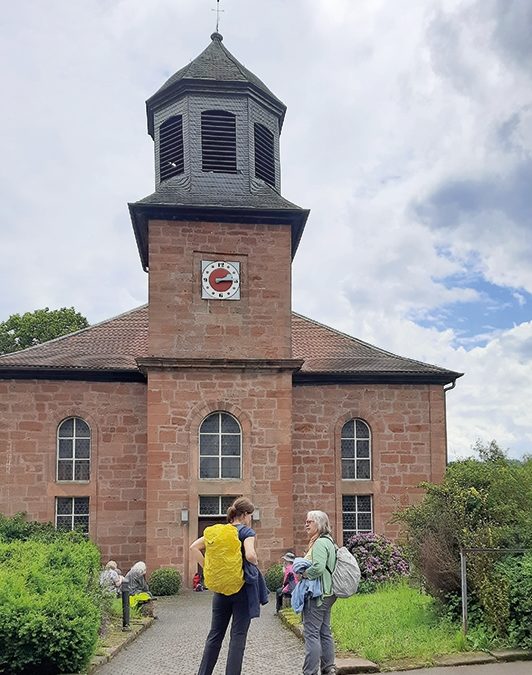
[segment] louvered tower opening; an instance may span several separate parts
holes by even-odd
[[[160,179],[163,181],[180,174],[184,172],[183,128],[182,121],[182,116],[178,115],[170,118],[161,125],[159,132]]]
[[[275,170],[274,147],[274,137],[272,132],[263,125],[259,123],[255,123],[254,128],[255,164],[255,176],[263,180],[269,184],[275,187]]]
[[[214,110],[201,112],[202,171],[225,173],[237,173],[236,148],[236,116],[226,111]]]

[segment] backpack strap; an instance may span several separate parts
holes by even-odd
[[[334,540],[330,535],[325,534],[320,536],[322,537],[330,540],[334,547],[336,553],[338,549],[338,547]],[[330,575],[332,576],[333,572],[334,571],[329,568],[328,564],[329,551],[327,554],[327,559],[326,568]]]

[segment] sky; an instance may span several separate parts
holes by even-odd
[[[532,451],[532,3],[514,0],[220,0],[220,31],[230,52],[261,79],[288,107],[281,139],[282,195],[311,212],[293,267],[293,310],[392,352],[465,373],[447,397],[449,458],[468,456],[474,442],[495,440],[515,458]],[[154,186],[153,142],[146,132],[145,101],[173,74],[207,47],[216,22],[215,0],[23,0],[3,6],[0,27],[0,82],[4,103],[0,108],[0,231],[3,253],[0,269],[0,319],[39,308],[73,306],[93,324],[146,303],[148,278],[141,266],[126,205],[151,193]]]

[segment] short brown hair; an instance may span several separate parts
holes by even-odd
[[[246,514],[251,514],[254,512],[255,508],[252,502],[248,499],[244,497],[238,497],[233,503],[227,510],[227,522],[231,523],[234,519]]]

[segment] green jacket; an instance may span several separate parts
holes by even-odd
[[[326,535],[321,535],[315,542],[309,552],[308,556],[312,562],[311,566],[305,570],[304,576],[312,580],[322,578],[322,588],[324,597],[332,595],[332,576],[327,567],[332,571],[336,563],[336,551],[335,546],[331,538]]]

